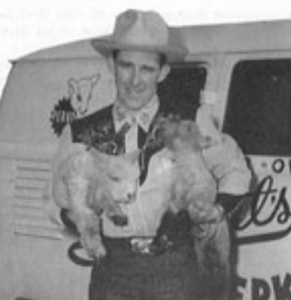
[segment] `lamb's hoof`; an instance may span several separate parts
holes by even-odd
[[[96,261],[101,261],[106,255],[107,252],[106,251],[105,247],[103,245],[99,245],[98,248],[97,246],[95,250],[94,248],[94,257],[98,260]]]
[[[120,226],[126,226],[128,224],[128,220],[127,216],[114,215],[109,217],[111,218],[111,219],[115,225]]]
[[[93,258],[99,261],[104,257],[106,256],[106,250],[99,236],[96,236],[92,237],[89,235],[87,236],[85,236],[81,237],[81,244],[82,246],[85,250],[90,258]]]

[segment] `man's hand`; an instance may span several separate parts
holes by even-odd
[[[202,223],[218,221],[222,218],[223,214],[223,209],[220,205],[213,203],[206,202],[201,200],[195,200],[189,205],[188,210],[190,216],[193,222],[198,223]]]

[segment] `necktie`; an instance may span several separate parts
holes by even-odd
[[[138,145],[139,149],[142,149],[144,145],[146,138],[146,133],[141,126],[138,126]]]
[[[125,143],[125,139],[126,135],[129,130],[131,126],[130,124],[126,122],[116,134],[115,137],[115,141],[119,150],[118,152],[120,153],[124,153],[126,152]]]

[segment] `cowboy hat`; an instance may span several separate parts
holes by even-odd
[[[134,51],[144,51],[164,54],[169,62],[182,61],[187,53],[187,49],[182,46],[172,45],[169,43],[170,35],[169,29],[163,18],[158,13],[151,11],[140,11],[131,9],[122,13],[117,17],[113,34],[107,38],[93,39],[91,42],[94,48],[100,53],[106,56],[111,55],[113,51],[117,50]]]

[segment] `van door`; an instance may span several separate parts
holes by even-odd
[[[237,292],[241,298],[250,300],[291,299],[291,257],[290,253],[291,237],[291,52],[268,53],[247,53],[230,55],[225,70],[225,84],[229,84],[226,96],[227,102],[225,110],[223,130],[234,137],[246,155],[250,167],[254,175],[252,200],[249,213],[243,220],[236,224],[236,241],[239,248],[238,265]]]

